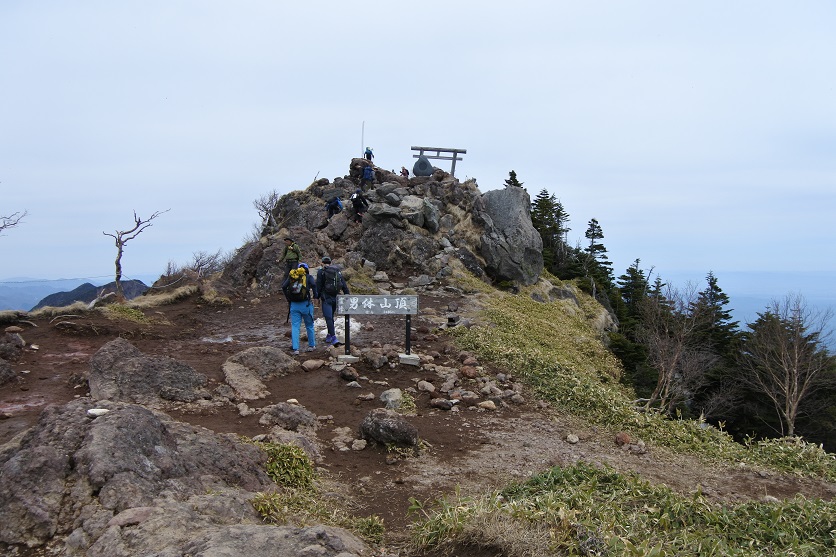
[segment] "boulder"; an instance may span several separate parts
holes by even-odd
[[[364,419],[359,428],[359,434],[361,438],[385,445],[392,444],[413,447],[417,446],[418,440],[418,430],[402,416],[392,410],[382,409],[373,409]]]
[[[174,536],[184,543],[194,534],[194,523],[183,521],[177,536],[165,530],[178,527],[168,521],[164,501],[182,501],[222,489],[233,488],[251,492],[273,489],[274,485],[265,472],[266,455],[254,445],[243,443],[235,435],[219,435],[203,428],[174,421],[165,415],[137,405],[111,402],[95,403],[89,400],[76,400],[65,405],[46,408],[36,425],[16,440],[0,447],[0,542],[36,546],[55,538],[64,538],[82,554],[103,556],[105,552],[85,552],[85,548],[110,539],[113,546],[127,547],[130,537],[124,537],[118,521],[109,526],[110,521],[124,511],[141,507],[159,507],[159,511],[140,513],[146,517],[158,517],[163,532],[148,532],[146,542],[133,547],[134,553],[121,549],[108,555],[148,554],[157,552]],[[241,504],[226,518],[229,523],[247,522],[258,523],[259,518],[248,504]],[[212,512],[208,505],[194,505],[191,515],[193,521]],[[98,417],[89,417],[87,411],[102,406],[110,411]],[[227,496],[216,501],[213,507],[231,504]]]
[[[24,340],[18,332],[14,330],[8,331],[13,327],[9,327],[4,333],[0,334],[0,358],[9,361],[15,361],[19,359],[26,344]]]
[[[263,414],[258,422],[264,425],[276,425],[289,431],[314,430],[317,424],[316,416],[311,412],[300,406],[284,402],[280,402],[276,404],[266,407],[262,410]]]
[[[0,386],[13,381],[17,379],[17,374],[13,370],[10,364],[4,359],[0,358]]]
[[[205,387],[208,382],[206,376],[197,372],[186,364],[165,356],[147,356],[126,340],[118,338],[101,347],[91,358],[89,380],[90,394],[93,399],[140,403],[153,407],[160,406],[164,401],[193,402],[197,400],[212,398]]]
[[[483,207],[482,220],[485,224],[485,231],[481,238],[481,254],[485,260],[487,273],[497,281],[514,281],[528,286],[536,283],[543,269],[542,238],[531,222],[530,213],[530,197],[523,188],[509,187],[501,190],[492,190],[482,195]]]

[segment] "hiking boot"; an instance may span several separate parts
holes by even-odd
[[[313,352],[315,350],[315,346],[309,346],[306,348],[306,352]]]
[[[297,349],[298,350],[293,350],[293,355],[299,355],[300,353],[301,352]]]
[[[329,335],[328,334],[325,338],[325,343],[328,344],[332,344],[335,340],[335,336]]]
[[[331,338],[331,344],[334,345],[339,344],[339,341],[338,336],[337,338],[336,335]]]

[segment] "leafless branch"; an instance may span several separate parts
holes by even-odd
[[[28,215],[27,210],[22,212],[15,212],[10,215],[6,216],[0,216],[0,233],[7,229],[13,228],[22,223],[22,219]]]

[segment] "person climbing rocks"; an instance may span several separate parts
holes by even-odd
[[[284,240],[285,246],[278,263],[284,262],[286,267],[285,272],[285,278],[290,274],[291,270],[296,269],[301,259],[301,251],[299,247],[291,237],[286,237]]]
[[[334,320],[334,316],[337,306],[337,297],[340,292],[347,295],[350,294],[347,284],[340,270],[337,266],[333,265],[330,257],[326,256],[321,259],[323,266],[317,271],[316,284],[316,289],[318,293],[321,304],[322,313],[326,323],[327,333],[325,340],[326,344],[336,344],[339,342],[335,333]]]
[[[400,172],[400,174],[401,176],[407,178],[409,177],[409,172],[403,165]]]
[[[375,177],[373,165],[368,165],[363,168],[363,172],[362,177],[360,183],[360,188],[365,192],[365,185],[367,181],[371,186],[374,182]]]
[[[327,219],[330,219],[334,215],[340,213],[343,209],[343,205],[339,195],[326,202],[325,206],[327,211]]]
[[[364,197],[362,188],[357,188],[355,192],[351,195],[350,199],[352,203],[354,212],[353,222],[357,223],[361,223],[363,214],[366,212],[369,206],[368,200]]]
[[[306,351],[311,352],[315,350],[316,344],[314,325],[314,305],[313,300],[318,298],[317,294],[316,285],[311,279],[308,265],[304,263],[299,263],[297,268],[290,271],[282,286],[282,290],[289,304],[289,312],[291,323],[291,338],[293,355],[299,355],[301,324],[303,320],[305,324],[308,344]]]
[[[364,157],[367,161],[371,162],[373,160],[374,156],[373,152],[371,148],[367,146],[364,153]]]

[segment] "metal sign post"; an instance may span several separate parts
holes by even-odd
[[[350,354],[350,315],[406,315],[406,355],[410,354],[411,342],[410,334],[411,324],[411,316],[418,313],[418,295],[355,295],[337,295],[337,313],[345,316],[345,355]]]

